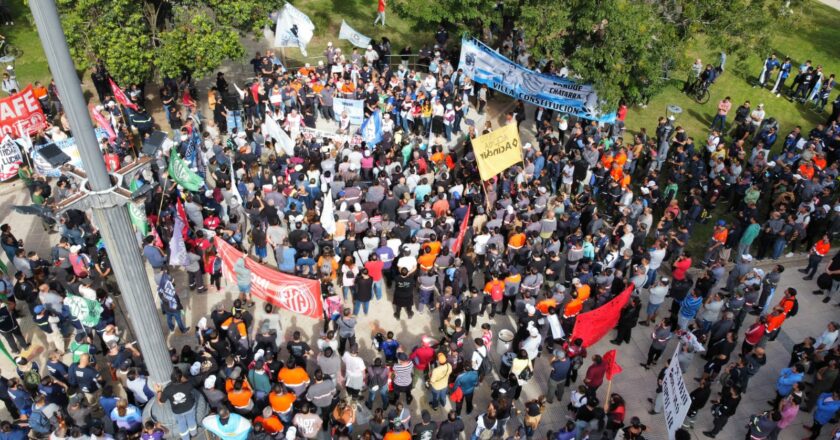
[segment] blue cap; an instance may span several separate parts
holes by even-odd
[[[725,226],[726,224],[725,220],[718,220],[717,225],[720,226]]]
[[[45,309],[43,305],[38,305],[33,308],[35,314],[39,314],[43,312]]]

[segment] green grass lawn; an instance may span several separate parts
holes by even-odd
[[[338,39],[339,30],[343,19],[353,28],[366,36],[378,41],[384,36],[391,41],[393,53],[397,54],[405,45],[410,45],[415,54],[424,43],[432,43],[435,29],[418,28],[413,21],[401,18],[390,8],[386,10],[386,27],[372,25],[376,15],[377,2],[368,0],[309,0],[294,2],[295,6],[309,16],[315,26],[315,35],[307,47],[308,57],[303,57],[298,48],[285,48],[288,66],[301,66],[305,63],[317,64],[318,59],[313,57],[321,57],[329,41],[336,47],[340,47],[345,55],[351,54],[354,46],[347,41]],[[360,53],[364,53],[364,48],[360,48]],[[248,54],[249,59],[254,54]],[[452,35],[450,39],[457,38]]]
[[[24,87],[28,84],[39,80],[46,86],[51,77],[44,52],[39,38],[31,18],[31,14],[27,6],[25,6],[22,0],[12,0],[8,3],[14,13],[14,26],[4,26],[0,31],[8,40],[11,44],[23,51],[23,55],[15,61],[15,68],[18,82]]]

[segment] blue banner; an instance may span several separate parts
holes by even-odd
[[[380,142],[382,138],[381,118],[380,111],[376,110],[370,117],[365,120],[360,129],[360,134],[363,140],[365,141],[368,148],[372,148]]]
[[[340,98],[334,98],[333,102],[335,114],[339,116],[344,112],[347,112],[351,125],[361,125],[364,120],[364,101],[360,100]]]
[[[459,67],[464,73],[472,78],[474,82],[482,84],[515,98],[541,107],[587,119],[610,123],[615,121],[615,112],[604,113],[600,108],[600,102],[592,85],[580,84],[569,79],[536,72],[513,62],[477,40],[464,38],[462,42]]]

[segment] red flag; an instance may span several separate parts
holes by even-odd
[[[629,299],[634,287],[631,282],[628,287],[624,291],[614,298],[603,305],[591,311],[577,315],[571,339],[582,338],[585,347],[588,347],[596,343],[614,328],[618,321],[622,309]]]
[[[177,213],[183,222],[183,227],[182,231],[184,238],[188,237],[189,226],[189,222],[183,205],[180,197],[177,198],[176,207]]]
[[[615,375],[620,374],[623,370],[621,366],[616,362],[616,350],[614,349],[607,352],[603,355],[603,360],[606,365],[606,378],[611,381]]]
[[[471,208],[471,203],[468,207],[466,214],[463,220],[459,231],[455,241],[452,246],[451,250],[456,256],[460,253],[467,230],[469,225],[469,221]]]
[[[137,105],[131,102],[128,98],[124,91],[115,83],[113,79],[109,78],[109,83],[115,99],[122,105],[131,109],[137,112],[138,109]]]
[[[320,281],[288,275],[260,264],[254,260],[245,256],[246,267],[251,271],[251,292],[255,297],[296,314],[317,319],[323,319],[323,304],[321,296]],[[222,259],[222,271],[227,280],[236,281],[236,275],[233,269],[235,264],[244,254],[240,252],[217,236],[214,241],[219,255]]]
[[[161,249],[164,249],[163,242],[158,233],[155,226],[150,224],[151,228],[151,235],[153,235],[155,240],[153,244],[157,247]]]

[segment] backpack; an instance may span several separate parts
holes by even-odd
[[[481,356],[482,360],[478,368],[479,377],[482,379],[488,375],[492,373],[492,366],[491,362],[488,357],[483,355],[478,351],[476,352]]]
[[[795,316],[798,312],[799,306],[797,298],[793,298],[793,304],[789,312],[788,311],[787,317],[791,317]]]
[[[30,370],[24,373],[22,378],[24,384],[27,389],[32,390],[37,390],[41,382],[41,376],[39,372],[35,368],[31,368]]]

